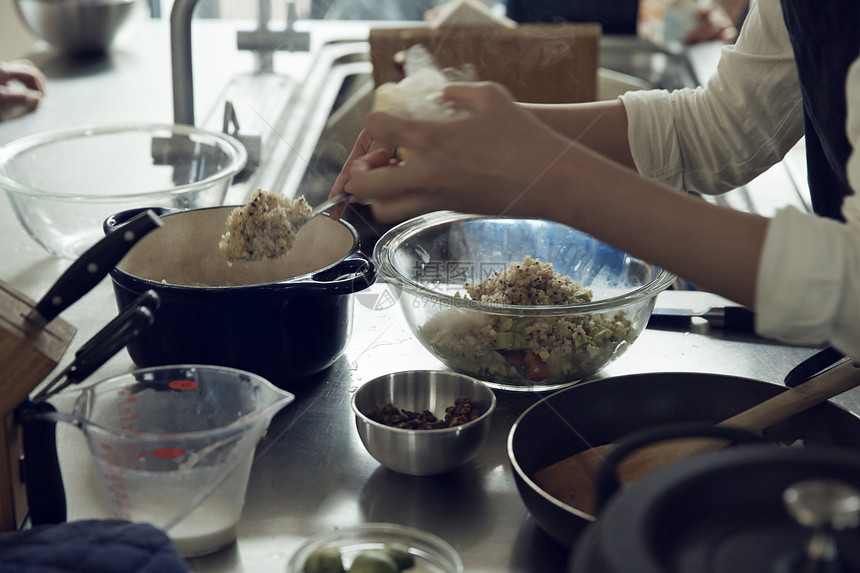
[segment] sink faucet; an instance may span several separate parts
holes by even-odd
[[[174,122],[178,124],[195,125],[194,111],[191,42],[191,23],[193,11],[199,0],[175,0],[170,17],[172,74],[173,89]]]
[[[195,125],[192,65],[191,24],[193,12],[198,0],[175,0],[170,17],[172,75],[173,89],[174,121],[178,124]],[[305,32],[298,32],[293,29],[293,23],[296,17],[294,0],[287,0],[287,26],[283,32],[268,30],[271,0],[258,0],[258,29],[248,32],[238,32],[238,48],[257,50],[261,71],[272,71],[272,54],[277,50],[308,51],[310,46],[309,34]]]
[[[257,29],[250,31],[239,31],[237,35],[237,49],[253,51],[256,53],[259,73],[273,73],[273,60],[274,52],[278,50],[297,51],[310,51],[310,36],[308,32],[299,32],[294,29],[294,22],[298,19],[294,0],[285,0],[286,8],[286,25],[283,31],[270,30],[269,21],[271,17],[271,0],[258,0],[257,21]]]

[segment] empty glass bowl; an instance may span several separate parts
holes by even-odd
[[[244,146],[232,136],[184,125],[141,124],[137,125],[92,125],[45,132],[21,138],[0,148],[0,188],[5,190],[18,219],[32,237],[51,253],[64,258],[76,258],[103,236],[102,223],[109,216],[124,210],[144,207],[201,208],[221,205],[234,176],[243,169],[248,157]]]
[[[409,326],[423,346],[452,370],[477,378],[493,388],[522,391],[553,390],[572,384],[592,375],[622,354],[636,340],[648,322],[657,294],[670,286],[675,278],[673,274],[611,247],[578,230],[551,221],[490,217],[441,212],[415,218],[396,226],[382,236],[375,246],[374,255],[380,278],[397,287],[401,309]],[[528,256],[553,265],[554,270],[593,292],[591,302],[552,306],[524,306],[489,303],[465,298],[464,283],[481,280]]]
[[[308,558],[322,551],[340,560],[343,570],[348,570],[359,556],[366,553],[390,550],[396,548],[407,555],[411,562],[408,569],[400,570],[427,573],[464,573],[463,564],[456,550],[446,541],[428,532],[416,528],[398,524],[382,523],[366,523],[333,530],[311,537],[294,553],[286,568],[286,573],[299,573],[334,570],[321,568],[320,559],[314,559],[315,567],[308,567]]]

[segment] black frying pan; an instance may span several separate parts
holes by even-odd
[[[783,386],[746,378],[702,373],[656,373],[621,376],[588,382],[565,389],[546,397],[523,413],[511,429],[508,440],[508,453],[519,493],[536,522],[556,541],[570,547],[581,532],[594,518],[556,500],[538,488],[530,478],[536,471],[594,445],[613,442],[623,436],[645,428],[677,423],[719,422],[785,390]],[[767,429],[763,435],[767,439],[788,444],[801,440],[806,444],[834,445],[860,449],[860,418],[833,403],[824,403]]]

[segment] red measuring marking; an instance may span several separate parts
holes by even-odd
[[[186,379],[177,379],[168,383],[168,387],[175,390],[184,391],[196,389],[198,385],[195,381]]]
[[[185,449],[178,447],[165,447],[153,450],[152,454],[156,457],[164,459],[172,459],[180,457],[185,454]]]

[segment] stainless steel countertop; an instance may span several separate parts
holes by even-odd
[[[568,552],[549,539],[530,518],[517,493],[506,455],[506,435],[519,414],[542,396],[537,394],[497,392],[498,406],[489,443],[473,463],[449,474],[424,479],[400,475],[380,467],[359,442],[349,403],[353,390],[373,377],[395,371],[441,367],[410,334],[398,307],[384,304],[389,285],[380,283],[355,296],[353,335],[345,353],[332,368],[309,381],[304,388],[290,388],[298,399],[275,417],[266,438],[260,444],[252,472],[237,544],[217,554],[188,561],[192,570],[203,572],[280,572],[292,553],[306,537],[335,527],[364,522],[391,522],[419,527],[445,538],[460,552],[468,573],[529,572],[551,573],[565,571]],[[136,46],[102,61],[69,63],[44,55],[33,59],[45,66],[50,79],[48,97],[38,113],[0,126],[0,143],[44,129],[92,121],[170,121],[169,57],[166,32],[155,24],[139,33]],[[706,325],[696,325],[686,332],[647,330],[625,355],[601,372],[601,376],[668,371],[708,372],[749,377],[779,384],[792,367],[815,350],[777,344],[751,336],[709,330]],[[71,262],[50,256],[25,234],[4,196],[0,200],[0,279],[37,300]],[[70,520],[102,515],[89,454],[79,431],[61,424],[59,438],[61,463],[69,500]],[[110,283],[106,280],[61,316],[79,330],[59,369],[71,358],[74,350],[116,314]],[[212,82],[224,77],[224,62],[252,66],[250,54],[234,54],[224,61],[196,68]],[[123,352],[94,375],[99,378],[129,370],[133,365]],[[223,28],[213,27],[211,36],[196,35],[197,42],[207,42],[209,53],[197,49],[198,57],[220,57],[211,39],[223,35]],[[843,396],[839,402],[859,412],[856,392]],[[234,35],[226,34],[224,44],[232,47]],[[208,95],[206,89],[195,90],[204,101]]]

